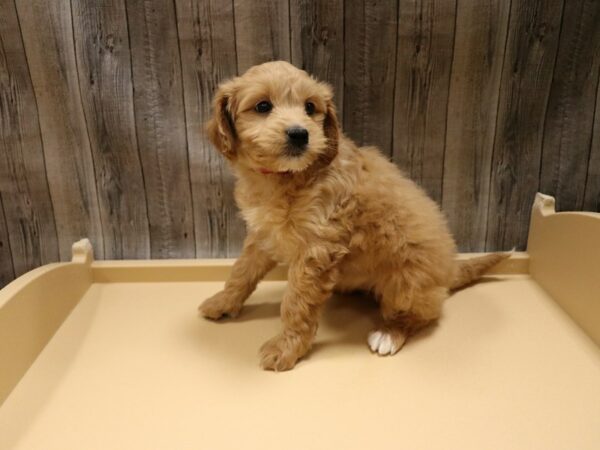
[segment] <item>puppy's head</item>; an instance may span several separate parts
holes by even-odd
[[[207,124],[208,136],[217,149],[230,160],[248,169],[265,173],[278,173],[301,172],[316,163],[327,164],[337,155],[339,129],[331,89],[327,84],[316,81],[305,72],[284,61],[275,61],[252,67],[244,75],[225,82],[219,86],[213,104],[213,116]]]

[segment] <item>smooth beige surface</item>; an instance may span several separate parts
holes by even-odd
[[[221,323],[209,322],[196,315],[197,304],[222,287],[232,261],[93,262],[90,245],[85,240],[73,246],[73,262],[43,267],[24,276],[0,291],[0,400],[21,379],[0,408],[0,449],[343,449],[490,449],[600,449],[600,350],[563,310],[567,311],[591,336],[598,325],[595,267],[600,264],[600,253],[584,248],[600,234],[599,215],[554,214],[538,196],[533,214],[529,254],[516,254],[479,283],[454,294],[445,305],[441,323],[411,340],[396,356],[382,358],[369,353],[365,336],[378,320],[376,304],[365,296],[334,297],[324,314],[314,350],[293,371],[279,374],[259,370],[257,349],[279,330],[279,301],[285,288],[285,267],[278,267],[259,287],[238,319]]]
[[[18,382],[92,283],[92,277],[89,267],[93,257],[91,247],[86,239],[73,245],[73,258],[71,263],[51,264],[36,269],[22,276],[0,291],[0,405]]]
[[[484,282],[458,293],[447,302],[441,324],[410,343],[395,357],[383,358],[370,354],[364,341],[376,318],[376,306],[363,297],[335,298],[324,315],[314,352],[291,372],[275,374],[259,370],[257,352],[261,343],[279,330],[278,304],[285,282],[264,282],[238,320],[219,324],[203,320],[194,313],[200,300],[220,288],[221,282],[94,284],[0,410],[0,447],[20,449],[237,449],[494,448],[593,449],[600,445],[600,356],[597,348],[527,276],[512,276]]]
[[[594,340],[600,347],[600,213],[588,213],[576,212],[556,213],[554,198],[538,193],[532,211],[528,247],[530,258],[530,271],[532,276]]]

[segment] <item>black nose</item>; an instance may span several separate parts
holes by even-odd
[[[299,127],[292,127],[286,130],[288,137],[289,143],[296,147],[303,148],[308,144],[309,137],[309,133],[305,128]]]

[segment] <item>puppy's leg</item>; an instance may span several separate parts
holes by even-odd
[[[423,287],[410,283],[410,278],[400,277],[387,282],[380,293],[380,306],[384,322],[382,327],[370,333],[368,339],[368,345],[373,352],[383,356],[396,354],[405,343],[406,339],[440,317],[442,300],[447,297],[447,289],[443,287]]]
[[[265,343],[260,350],[261,366],[268,370],[282,371],[292,369],[298,360],[308,352],[311,346],[318,327],[318,320],[322,307],[331,294],[338,277],[338,270],[335,264],[328,258],[328,264],[322,265],[311,256],[291,264],[288,279],[288,288],[284,295],[281,306],[281,317],[283,324],[282,332]]]
[[[233,317],[238,315],[245,301],[255,289],[259,281],[274,267],[275,263],[271,258],[259,249],[253,235],[249,235],[245,241],[243,250],[241,255],[233,265],[231,274],[225,285],[224,289],[206,300],[200,305],[199,310],[204,317],[212,319],[217,319],[225,315]]]

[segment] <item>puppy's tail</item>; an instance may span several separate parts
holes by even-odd
[[[481,277],[486,271],[500,262],[509,258],[513,253],[514,250],[510,252],[496,253],[487,254],[479,257],[456,261],[458,265],[455,277],[450,287],[451,290],[456,290],[475,281]]]

